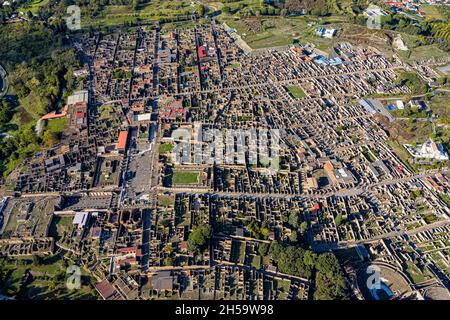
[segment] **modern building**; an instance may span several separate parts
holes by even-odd
[[[437,144],[430,138],[428,141],[421,145],[415,147],[408,144],[404,144],[404,146],[411,155],[415,158],[433,159],[440,161],[445,161],[449,160],[448,154],[446,153],[441,144]]]

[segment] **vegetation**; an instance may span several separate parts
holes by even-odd
[[[194,227],[189,235],[187,243],[188,250],[194,253],[197,253],[202,252],[205,250],[208,243],[212,235],[212,231],[210,226],[208,225],[203,225],[195,227]]]
[[[172,184],[175,185],[196,184],[198,183],[199,172],[191,171],[177,171],[173,173],[172,180]]]
[[[168,143],[164,143],[159,145],[159,154],[163,154],[168,153],[172,151],[174,146],[172,144]]]
[[[401,73],[400,71],[396,84],[400,86],[406,86],[410,89],[412,94],[415,95],[423,94],[427,92],[428,90],[427,84],[414,72],[410,72],[402,71]]]
[[[318,256],[315,262],[315,267],[317,271],[316,276],[316,290],[314,294],[314,300],[345,300],[349,299],[349,294],[347,284],[340,267],[339,262],[335,255],[331,253],[325,253]]]
[[[312,274],[312,270],[314,266],[314,262],[315,258],[314,254],[301,248],[293,246],[284,246],[277,242],[272,242],[271,247],[270,245],[269,253],[274,261],[276,261],[280,272],[297,276],[305,278],[310,278]]]
[[[48,26],[40,22],[31,21],[27,23],[3,25],[0,29],[0,43],[8,43],[8,46],[0,46],[0,59],[9,73],[8,79],[10,94],[0,102],[0,128],[8,134],[8,138],[0,137],[0,174],[7,176],[19,164],[25,159],[40,149],[44,141],[48,141],[47,146],[54,145],[59,139],[58,133],[53,130],[47,131],[42,140],[36,136],[33,129],[38,118],[45,113],[61,108],[65,99],[76,85],[72,75],[74,70],[81,65],[74,49],[70,49],[61,30],[52,25]]]
[[[158,206],[166,207],[173,206],[175,201],[175,196],[173,195],[165,195],[161,194],[163,195],[158,195]]]
[[[291,86],[287,86],[287,89],[290,94],[296,99],[300,99],[306,97],[306,95],[302,88],[298,87],[300,86],[289,85]]]
[[[47,147],[52,147],[59,143],[64,128],[68,123],[67,119],[65,118],[62,118],[58,119],[53,119],[48,121],[45,130],[43,134],[42,139],[43,144]]]
[[[10,101],[6,100],[0,100],[0,130],[12,119],[13,113],[13,105]]]
[[[118,68],[113,70],[112,77],[115,79],[130,79],[132,77],[132,73],[130,71],[126,71],[122,69]]]
[[[280,272],[306,278],[310,278],[315,276],[316,289],[314,295],[314,299],[327,300],[349,299],[349,289],[337,258],[333,253],[325,253],[317,255],[313,251],[294,246],[286,246],[275,241],[271,243],[268,253],[273,261],[276,263]]]
[[[94,280],[82,269],[81,286],[80,290],[69,290],[65,284],[70,273],[66,273],[67,268],[71,263],[59,254],[56,255],[47,257],[35,255],[31,258],[5,259],[0,259],[0,293],[16,299],[36,299],[40,300],[51,299],[98,299],[97,293],[93,287]]]
[[[440,192],[439,197],[449,208],[450,206],[450,198],[447,194],[443,193],[441,193]]]
[[[269,228],[265,225],[259,221],[254,219],[249,219],[251,220],[247,220],[247,228],[250,232],[252,236],[253,237],[257,239],[267,239],[268,237],[269,232]]]

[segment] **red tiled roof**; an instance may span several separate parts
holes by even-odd
[[[125,150],[127,142],[128,135],[128,131],[121,131],[119,135],[117,147],[117,149],[121,150]]]
[[[203,45],[199,47],[198,50],[198,54],[200,58],[203,58],[207,56],[208,54],[208,52],[205,46]]]

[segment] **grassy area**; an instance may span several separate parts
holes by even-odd
[[[329,50],[333,44],[333,39],[326,39],[315,36],[315,29],[322,23],[339,22],[340,17],[328,17],[321,19],[308,16],[287,17],[265,16],[261,18],[241,19],[234,18],[234,19],[219,17],[219,20],[223,21],[231,28],[235,29],[245,42],[253,49],[283,46],[292,44],[295,39],[303,43],[309,42],[315,44],[318,49],[325,50]]]
[[[18,299],[34,299],[38,300],[57,299],[98,299],[97,293],[92,285],[93,281],[91,277],[85,270],[81,269],[81,287],[77,290],[72,290],[68,289],[66,284],[70,275],[67,271],[68,266],[72,265],[72,261],[64,260],[62,253],[47,257],[8,259],[2,259],[0,262],[0,273],[4,282],[0,289],[0,293]],[[25,273],[31,273],[31,277],[24,283]]]
[[[437,122],[440,123],[450,125],[450,92],[445,92],[445,91],[431,97],[431,98],[427,103],[434,115],[438,116]]]
[[[158,195],[158,206],[166,207],[173,206],[175,202],[175,195]]]
[[[55,238],[56,242],[57,241],[64,235],[64,231],[69,233],[73,228],[73,216],[54,216],[50,225],[49,230],[49,235]]]
[[[119,68],[113,70],[112,75],[113,79],[129,79],[133,76],[132,75],[131,71],[125,71]]]
[[[199,175],[199,172],[195,171],[178,171],[173,173],[172,178],[172,184],[175,185],[198,184]]]
[[[424,80],[421,79],[418,74],[414,72],[413,72],[402,71],[398,72],[398,77],[397,84],[406,86],[411,90],[412,94],[423,94],[427,92],[427,86]]]
[[[420,283],[430,278],[429,277],[426,273],[425,273],[421,271],[418,267],[411,262],[408,262],[407,265],[406,272],[409,276],[413,282],[415,284]]]
[[[435,45],[425,45],[413,48],[410,57],[406,60],[410,61],[427,59],[434,58],[442,58],[447,56],[449,54],[439,48],[438,45],[434,44]]]
[[[257,269],[259,269],[261,266],[261,260],[262,260],[261,256],[253,255],[251,257],[251,266]]]
[[[372,163],[376,161],[376,160],[372,153],[368,150],[364,150],[363,153],[363,154],[368,161]]]
[[[159,145],[159,154],[163,154],[168,153],[172,151],[174,147],[172,144],[168,143],[164,143]]]
[[[48,4],[49,0],[35,0],[28,6],[26,6],[21,9],[22,10],[26,12],[26,11],[30,11],[31,13],[36,14],[39,9],[47,4]]]
[[[302,88],[298,86],[291,85],[286,87],[290,95],[292,95],[294,98],[299,99],[306,97],[306,95]]]
[[[443,193],[441,193],[440,192],[439,197],[449,208],[450,206],[450,198],[447,194]]]
[[[241,241],[234,241],[232,242],[231,253],[231,261],[236,262],[234,263],[244,264],[245,260],[245,253],[246,243]]]
[[[88,26],[106,26],[121,25],[131,23],[155,21],[159,21],[162,19],[171,19],[180,16],[185,16],[193,14],[198,7],[192,5],[190,0],[175,1],[153,0],[147,3],[140,4],[135,8],[128,5],[109,5],[105,6],[101,13],[94,19],[85,19],[82,23],[83,27]]]
[[[46,130],[54,133],[59,133],[63,132],[64,126],[68,124],[68,122],[67,118],[60,118],[58,119],[54,119],[47,121]]]
[[[441,8],[438,6],[434,5],[430,5],[422,4],[420,7],[421,11],[422,11],[426,14],[426,18],[430,20],[445,20],[445,18],[442,14]]]

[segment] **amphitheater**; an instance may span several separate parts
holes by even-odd
[[[380,272],[381,288],[377,289],[368,287],[368,281],[370,284],[370,278],[373,272],[367,272],[369,265],[366,265],[359,270],[357,274],[357,279],[358,287],[365,299],[372,300],[391,300],[403,296],[407,296],[413,291],[410,280],[408,278],[403,272],[394,266],[384,262],[372,262],[371,265],[379,268]]]

